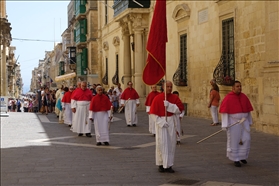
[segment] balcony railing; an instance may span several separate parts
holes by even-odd
[[[150,0],[137,0],[135,1],[131,0],[114,0],[114,4],[113,6],[114,12],[114,16],[116,16],[128,8],[149,8],[150,6]]]

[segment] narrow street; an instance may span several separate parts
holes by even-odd
[[[235,167],[231,161],[226,158],[226,133],[223,132],[199,144],[195,142],[221,129],[220,126],[214,127],[210,126],[210,120],[191,117],[183,117],[182,124],[184,135],[181,140],[181,145],[176,147],[174,174],[168,173],[159,173],[155,164],[155,138],[148,131],[148,118],[145,112],[138,112],[139,124],[135,127],[126,127],[124,114],[116,114],[110,129],[110,146],[97,146],[92,125],[92,138],[80,137],[73,133],[67,125],[59,124],[55,114],[44,115],[40,114],[10,112],[8,117],[1,117],[1,186],[42,185],[121,185],[162,185],[166,186],[185,185],[219,186],[219,185],[248,186],[254,185],[273,186],[279,185],[279,164],[278,147],[279,137],[252,130],[251,135],[252,139],[250,155],[248,159],[248,164],[241,167]]]

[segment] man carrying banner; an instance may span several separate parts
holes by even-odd
[[[155,122],[156,140],[156,165],[159,166],[159,172],[165,172],[174,173],[172,167],[174,163],[174,153],[175,155],[177,129],[176,128],[177,122],[175,114],[179,114],[184,110],[184,106],[178,96],[172,94],[172,82],[166,81],[166,101],[165,98],[164,92],[156,96],[153,101],[150,108],[150,113],[152,118]]]
[[[155,136],[155,123],[152,119],[149,113],[151,104],[153,100],[159,93],[157,90],[157,86],[156,85],[152,85],[151,88],[152,91],[150,92],[146,98],[145,107],[146,105],[146,112],[148,113],[149,117],[149,132]]]
[[[96,145],[99,146],[103,143],[106,145],[109,145],[109,128],[108,124],[109,122],[112,118],[111,113],[111,109],[112,105],[109,99],[106,95],[103,94],[103,89],[101,86],[97,86],[96,89],[97,93],[92,99],[90,103],[89,114],[89,118],[92,122],[94,119],[94,124],[96,140]]]
[[[135,89],[131,87],[133,86],[133,84],[130,80],[127,84],[128,86],[123,92],[121,96],[121,107],[124,107],[125,105],[125,113],[126,123],[128,127],[132,126],[136,126],[138,120],[137,115],[137,107],[138,107],[140,103],[139,100],[139,96]]]
[[[221,113],[222,125],[223,129],[227,130],[227,156],[230,160],[234,161],[234,165],[237,167],[241,167],[241,161],[243,164],[247,164],[246,160],[248,157],[250,149],[250,142],[251,138],[250,133],[250,126],[252,123],[251,111],[253,111],[253,108],[247,96],[241,92],[242,90],[241,84],[239,81],[235,81],[232,87],[232,92],[228,93],[222,102],[220,108],[219,112]],[[243,118],[245,118],[244,122],[240,124],[235,125],[231,127],[229,126]]]

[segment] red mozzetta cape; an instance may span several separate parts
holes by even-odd
[[[71,98],[72,92],[69,91],[65,93],[62,99],[62,102],[67,103],[71,103]]]
[[[80,88],[76,89],[72,94],[71,100],[72,99],[78,101],[91,101],[92,97],[93,97],[92,92],[88,89],[83,90]]]
[[[245,94],[242,93],[238,94],[233,93],[235,92],[231,92],[229,93],[228,93],[222,102],[220,106],[220,108],[219,112],[222,113],[234,114],[239,113],[247,113],[254,110],[248,98]]]
[[[161,93],[157,96],[156,96],[152,102],[149,114],[154,114],[160,116],[165,116],[165,109],[164,102],[163,102],[165,99],[165,93]],[[173,94],[167,94],[167,101],[168,101],[173,104],[176,104],[178,107],[180,111],[182,111],[184,110],[184,106],[183,104],[177,95]],[[167,112],[167,116],[172,116],[173,114],[174,113]]]
[[[139,97],[139,96],[135,89],[131,88],[130,90],[130,88],[126,88],[121,95],[121,99],[126,100],[128,100],[130,98],[132,100],[138,99]]]
[[[94,96],[91,101],[89,110],[94,111],[92,112],[106,111],[110,110],[112,105],[109,99],[106,95],[103,94],[101,95],[98,94]]]
[[[161,93],[157,92],[159,91],[153,91],[149,93],[146,99],[145,105],[147,106],[151,106],[151,104],[153,100],[155,97],[156,96]]]

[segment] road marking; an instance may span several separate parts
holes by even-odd
[[[116,150],[117,149],[121,149],[125,147],[109,146],[98,146],[90,144],[85,144],[66,142],[59,142],[54,140],[56,140],[74,138],[79,138],[76,136],[65,136],[63,137],[59,137],[42,139],[30,140],[27,142],[41,143],[58,144],[62,145],[77,146],[87,147],[102,148],[112,149]],[[132,148],[144,148],[156,145],[156,143],[155,142],[151,142],[149,143],[142,144],[140,145],[132,146]],[[123,135],[121,136],[128,135],[133,135],[135,134],[127,133],[113,133],[110,135]],[[180,138],[181,140],[187,138],[193,137],[196,135],[185,135]],[[149,134],[139,134],[139,133],[135,135],[151,135]],[[93,136],[95,135],[93,134],[92,134]]]

